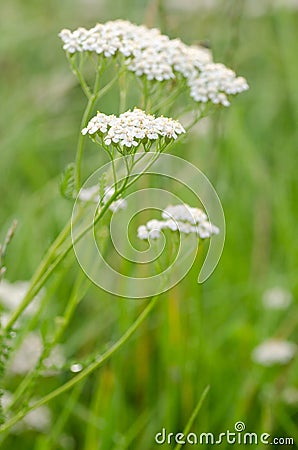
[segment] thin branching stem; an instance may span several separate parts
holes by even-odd
[[[152,310],[157,302],[159,295],[152,297],[146,307],[133,323],[127,330],[107,351],[102,354],[99,354],[95,361],[70,380],[40,399],[31,404],[28,408],[22,410],[0,427],[0,431],[3,432],[10,428],[24,417],[31,411],[49,402],[60,395],[68,391],[79,383],[101,366],[117,352],[130,338],[145,320]]]

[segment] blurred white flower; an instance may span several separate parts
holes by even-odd
[[[61,345],[56,345],[51,351],[48,357],[44,359],[43,364],[44,368],[42,371],[42,375],[45,376],[51,376],[56,375],[59,370],[61,370],[65,363],[65,357],[63,351],[63,346]]]
[[[297,405],[298,403],[298,390],[297,388],[293,386],[288,386],[290,387],[285,388],[283,392],[282,393],[282,398],[284,402],[290,405]]]
[[[94,185],[89,188],[82,188],[79,193],[78,197],[81,201],[86,202],[100,203],[99,186]],[[118,211],[127,207],[127,202],[124,198],[119,198],[110,204],[109,209],[113,212]],[[106,204],[111,197],[115,191],[113,187],[106,187],[104,196],[103,200],[103,204]]]
[[[12,356],[11,360],[8,367],[8,371],[14,374],[23,374],[28,372],[34,368],[37,363],[42,352],[43,347],[41,338],[39,334],[32,332],[25,336],[21,345],[15,352]]]
[[[111,203],[111,204],[109,207],[109,209],[113,212],[119,211],[119,210],[128,208],[127,207],[127,202],[125,199],[121,198],[120,198]],[[107,203],[112,196],[115,192],[115,191],[114,187],[106,187],[103,201],[104,204]]]
[[[52,415],[50,409],[44,405],[31,411],[22,419],[18,423],[12,427],[11,431],[18,434],[29,429],[38,431],[39,432],[48,432],[52,424]],[[9,415],[8,411],[11,403],[13,399],[13,395],[10,391],[4,390],[2,398],[2,404],[4,411],[4,415]],[[31,400],[35,401],[36,399]]]
[[[138,147],[143,142],[158,140],[163,137],[176,140],[179,134],[185,133],[183,126],[177,121],[173,119],[161,116],[156,118],[152,115],[149,115],[136,107],[133,111],[129,110],[118,117],[106,115],[102,113],[99,113],[89,121],[88,125],[82,131],[83,135],[88,134],[93,135],[97,133],[102,136],[105,146],[114,145],[119,146],[128,150],[134,147]]]
[[[137,235],[140,239],[145,240],[149,238],[154,239],[158,239],[161,235],[161,229],[168,229],[172,231],[178,231],[181,233],[188,234],[193,233],[197,235],[202,239],[209,238],[213,235],[219,233],[219,229],[209,221],[206,214],[200,209],[191,207],[186,204],[181,204],[179,205],[170,205],[163,210],[161,215],[162,215],[163,220],[158,220],[154,219],[149,221],[144,225],[139,226],[137,233]]]
[[[291,303],[292,299],[292,293],[280,287],[274,287],[265,291],[263,295],[262,300],[264,307],[268,309],[273,309],[278,310],[283,309],[287,309]]]
[[[8,409],[12,401],[13,396],[12,395],[8,390],[3,390],[2,395],[1,401],[3,409],[6,410]]]
[[[22,419],[21,423],[25,428],[35,430],[41,432],[46,432],[51,429],[52,421],[52,416],[50,410],[47,406],[44,405],[31,411]]]
[[[207,215],[200,209],[191,207],[187,204],[181,204],[177,205],[168,205],[162,213],[162,219],[167,219],[171,218],[180,221],[186,221],[192,224],[196,224],[207,220]]]
[[[142,240],[147,240],[149,237],[149,231],[145,225],[142,225],[138,227],[137,234],[138,238]]]
[[[2,313],[1,311],[0,318],[1,327],[6,327],[6,326],[9,321],[10,315],[6,313]]]
[[[93,202],[97,203],[100,201],[99,190],[99,186],[95,185],[88,188],[82,188],[79,193],[78,197],[81,201],[86,202]]]
[[[38,333],[32,332],[25,336],[19,348],[16,350],[12,356],[8,366],[8,371],[13,374],[17,375],[26,373],[33,369],[38,362],[43,350],[43,345],[41,337]],[[41,373],[45,376],[51,376],[65,364],[65,358],[63,354],[62,346],[58,345],[53,348],[48,358],[45,359],[43,363],[45,368]]]
[[[14,311],[20,304],[25,296],[29,288],[30,284],[28,281],[18,281],[11,283],[5,279],[0,282],[0,304],[10,311]],[[43,294],[40,292],[24,311],[24,314],[30,315],[34,314],[37,310],[40,299]]]
[[[282,340],[274,339],[268,339],[254,349],[252,353],[252,358],[254,362],[264,366],[282,365],[286,364],[292,360],[296,352],[297,348],[296,344],[291,342]]]

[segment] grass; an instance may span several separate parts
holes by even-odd
[[[296,342],[298,317],[297,302],[298,289],[296,269],[298,260],[297,213],[297,88],[298,65],[295,45],[298,37],[297,12],[285,9],[273,9],[260,16],[251,16],[235,7],[236,1],[223,2],[215,10],[180,13],[169,6],[164,6],[165,12],[144,1],[114,2],[53,1],[49,3],[14,0],[1,6],[1,64],[0,81],[1,113],[0,117],[1,139],[0,189],[1,195],[0,235],[2,239],[13,218],[18,218],[18,229],[7,254],[8,280],[29,279],[44,252],[63,226],[71,213],[72,205],[59,196],[59,176],[66,164],[73,160],[80,119],[85,100],[67,65],[57,34],[63,27],[92,26],[96,20],[103,21],[120,17],[163,27],[162,31],[190,43],[202,39],[209,39],[217,60],[231,65],[248,79],[251,89],[232,102],[231,108],[212,116],[208,134],[193,135],[175,149],[175,154],[183,156],[204,171],[216,188],[224,208],[227,225],[226,245],[220,263],[211,278],[201,286],[196,283],[198,268],[194,267],[180,284],[161,297],[154,311],[125,347],[81,385],[49,403],[55,423],[48,435],[28,430],[21,434],[11,434],[2,446],[6,450],[20,447],[24,450],[82,449],[86,450],[133,449],[151,450],[154,446],[154,435],[164,427],[173,432],[183,431],[207,384],[210,390],[192,427],[198,433],[210,431],[216,434],[233,428],[236,421],[245,421],[247,430],[277,436],[291,436],[298,441],[297,407],[284,404],[281,394],[286,386],[298,386],[298,363],[295,359],[288,367],[266,368],[256,366],[251,359],[251,350],[265,338],[278,335]],[[68,361],[84,360],[95,352],[102,352],[123,334],[144,307],[147,302],[116,298],[91,285],[81,299],[62,341]],[[37,325],[45,336],[55,324],[65,305],[80,270],[70,255],[64,263],[65,275],[54,274],[46,286],[51,305],[42,311]],[[262,307],[261,299],[263,291],[276,284],[292,291],[294,302],[286,312],[268,312]],[[72,377],[66,370],[60,376],[41,379],[36,388],[35,396],[44,395]],[[105,161],[92,144],[88,146],[88,161],[84,167],[84,177]],[[108,96],[102,99],[102,110],[110,112],[112,97]],[[6,379],[6,387],[16,389],[20,379]]]

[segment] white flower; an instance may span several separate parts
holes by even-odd
[[[120,52],[124,58],[127,68],[137,76],[160,82],[173,79],[179,75],[188,80],[191,91],[191,95],[196,101],[203,102],[211,101],[215,103],[220,103],[225,106],[229,106],[227,95],[239,93],[249,88],[246,81],[243,77],[236,78],[235,73],[221,64],[213,63],[211,52],[206,48],[194,45],[190,46],[185,44],[179,39],[171,39],[156,29],[150,29],[144,26],[138,26],[127,21],[117,20],[97,25],[89,30],[79,28],[73,32],[63,29],[59,35],[64,43],[63,47],[67,52],[72,53],[87,51],[102,54],[106,57],[111,57]]]
[[[52,424],[52,416],[50,411],[48,407],[43,405],[29,412],[21,421],[21,425],[28,429],[32,429],[41,432],[46,432],[50,431]]]
[[[13,374],[25,374],[34,368],[39,360],[43,350],[43,346],[41,337],[37,332],[32,332],[25,336],[20,346],[12,356],[11,360],[9,363],[8,370]],[[62,351],[62,347],[59,345],[53,348],[48,358],[44,359],[44,365],[46,369],[42,372],[44,376],[51,376],[54,368],[56,370],[62,367],[65,361],[65,358]]]
[[[137,234],[138,238],[142,240],[147,240],[149,237],[149,231],[145,225],[142,225],[138,227]]]
[[[99,186],[98,186],[95,185],[88,188],[82,188],[79,193],[78,196],[79,199],[84,202],[93,202],[97,203],[100,201],[99,190]]]
[[[127,207],[127,201],[124,199],[120,198],[111,203],[111,204],[109,207],[109,209],[113,212],[115,212],[121,209],[126,209]],[[106,187],[105,189],[105,193],[103,201],[104,204],[111,198],[115,191],[114,187]]]
[[[190,96],[196,101],[205,103],[209,101],[215,104],[221,104],[229,107],[230,103],[228,99],[228,95],[234,95],[246,91],[249,87],[246,81],[243,77],[236,77],[236,73],[222,64],[211,63],[204,66],[199,74],[195,75],[188,80],[188,84],[190,88]]]
[[[78,197],[81,201],[86,202],[91,202],[98,203],[100,202],[99,187],[95,185],[88,188],[82,188],[79,193]],[[109,208],[113,213],[121,209],[125,209],[127,206],[127,200],[119,198],[110,204]],[[103,200],[103,204],[106,204],[107,202],[115,192],[113,187],[106,187],[104,196]]]
[[[172,231],[178,231],[181,233],[188,234],[193,233],[197,235],[202,239],[209,238],[215,234],[219,234],[219,229],[209,221],[206,214],[201,209],[193,208],[186,204],[182,204],[178,205],[170,205],[163,210],[161,215],[164,220],[158,220],[154,219],[147,222],[146,225],[142,225],[138,228],[138,232],[137,234],[139,238],[145,240],[149,238],[156,239],[160,237],[162,229],[168,229]]]
[[[292,299],[292,293],[280,287],[273,287],[273,288],[266,290],[263,295],[262,300],[264,307],[268,309],[276,309],[274,310],[283,309],[287,309],[291,303]]]
[[[113,115],[107,115],[99,113],[89,121],[88,125],[82,130],[82,134],[88,134],[93,135],[98,132],[103,136],[104,144],[109,145],[114,144],[119,145],[127,150],[140,145],[145,138],[151,141],[155,141],[164,137],[168,139],[175,139],[185,131],[183,127],[178,121],[162,116],[155,118],[155,116],[146,114],[145,112],[135,107],[133,111],[129,110],[117,117]]]
[[[24,339],[20,347],[15,352],[9,365],[9,371],[14,374],[23,374],[28,372],[34,368],[37,363],[42,352],[43,347],[41,338],[39,334],[32,332],[27,335]]]
[[[13,311],[19,306],[26,294],[30,286],[30,282],[26,281],[18,281],[11,283],[6,280],[2,280],[0,283],[0,304],[9,310]],[[26,309],[25,308],[24,314],[30,315],[34,314],[37,310],[38,306],[42,293],[38,294]]]
[[[295,354],[298,347],[294,343],[287,341],[275,339],[268,339],[254,349],[252,353],[252,357],[253,361],[263,366],[282,365],[286,364],[291,361]]]
[[[162,214],[162,218],[166,219],[170,217],[179,221],[187,221],[192,224],[196,224],[207,220],[207,215],[200,209],[191,207],[187,204],[174,205],[174,206],[170,205],[166,207]]]
[[[22,419],[18,423],[12,427],[12,433],[21,433],[27,429],[36,430],[40,432],[44,432],[48,431],[51,427],[52,423],[52,417],[50,409],[47,406],[43,405],[31,411]],[[4,409],[4,413],[9,415],[8,410],[13,400],[13,396],[10,391],[4,390],[2,398],[2,404]],[[37,401],[36,397],[33,401]]]
[[[52,350],[49,355],[48,357],[43,360],[43,365],[45,368],[42,372],[43,376],[52,376],[56,374],[60,371],[65,363],[65,357],[63,353],[63,347],[60,345],[56,345]]]

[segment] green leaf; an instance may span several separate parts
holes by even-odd
[[[66,167],[61,177],[60,184],[60,191],[62,196],[67,199],[73,199],[75,195],[75,163],[71,163],[66,166]]]

